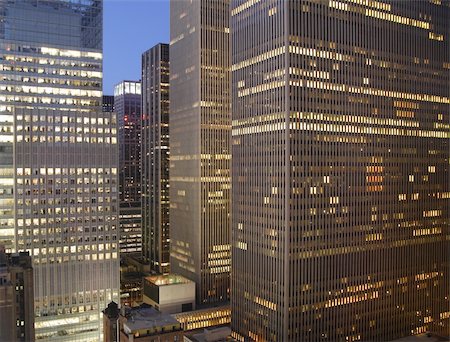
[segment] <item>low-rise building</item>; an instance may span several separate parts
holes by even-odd
[[[33,271],[31,258],[28,252],[23,252],[10,254],[6,254],[4,246],[0,246],[0,341],[21,341],[32,342],[35,340],[34,315],[34,299],[33,276]]]
[[[199,330],[195,330],[190,332],[189,334],[185,334],[184,338],[184,342],[222,342],[229,341],[231,337],[231,329],[229,325],[228,326],[224,326]]]
[[[183,329],[183,330],[187,331],[204,328],[208,328],[217,326],[226,325],[231,323],[231,310],[230,305],[223,305],[225,306],[220,306],[204,309],[187,312],[177,313],[173,315],[180,323]]]
[[[175,318],[168,314],[161,313],[154,308],[144,304],[139,307],[133,308],[123,308],[119,320],[119,326],[120,342],[132,342],[136,341],[143,342],[158,342],[162,341],[171,342],[182,342],[184,334],[180,323]]]
[[[148,304],[154,307],[161,312],[170,314],[190,311],[195,309],[195,283],[188,279],[179,275],[171,274],[166,275],[158,275],[145,277],[143,281],[144,288],[143,291],[143,301]]]
[[[118,308],[118,304],[113,301],[108,304],[108,306],[103,312],[103,342],[118,342],[118,322],[120,314],[120,309]]]

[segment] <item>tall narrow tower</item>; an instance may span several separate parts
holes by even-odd
[[[233,1],[231,10],[232,102],[233,123],[232,134],[232,331],[237,340],[303,341],[388,340],[429,331],[449,336],[449,237],[449,76],[450,60],[449,37],[449,1],[299,1],[293,0],[247,1]]]
[[[171,1],[170,18],[171,31],[170,56],[170,142],[171,146],[170,167],[170,215],[171,237],[171,268],[173,272],[179,273],[197,283],[197,304],[208,304],[227,300],[229,295],[230,247],[229,227],[230,213],[230,135],[231,123],[229,85],[229,0],[176,1]]]
[[[52,1],[30,0],[0,1],[0,170],[0,243],[6,245],[7,252],[28,251],[33,258],[36,340],[58,340],[99,341],[101,333],[101,310],[112,300],[118,301],[119,271],[117,228],[117,138],[115,114],[101,111],[102,89],[102,0],[56,0]]]
[[[170,154],[169,143],[169,44],[158,44],[142,54],[142,173],[141,177],[142,199],[142,224],[143,234],[142,253],[152,272],[163,274],[169,272],[170,267],[169,188],[169,158]]]
[[[142,249],[141,206],[141,172],[140,168],[141,156],[141,81],[122,81],[114,87],[114,110],[117,115],[118,121],[119,167],[119,200],[120,252],[123,253],[140,253]]]

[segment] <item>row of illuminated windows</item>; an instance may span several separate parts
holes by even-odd
[[[105,300],[105,295],[109,299],[111,295],[111,292],[113,292],[113,296],[118,296],[118,291],[111,291],[111,289],[94,289],[96,290],[88,291],[90,290],[76,292],[72,292],[72,304],[88,299],[93,298],[94,301],[101,300],[101,301]],[[37,301],[41,302],[45,306],[49,305],[53,305],[57,302],[62,304],[63,296],[61,295],[49,295],[44,297],[36,298]],[[64,295],[64,301],[66,305],[70,305],[70,298],[68,295]]]
[[[86,90],[78,88],[68,88],[37,86],[0,86],[0,91],[4,92],[15,93],[35,94],[56,95],[64,96],[87,97],[98,97],[102,96],[102,92],[98,90]]]
[[[65,98],[41,97],[30,96],[2,95],[0,98],[0,102],[7,102],[26,103],[35,104],[58,105],[64,105],[83,106],[87,106],[96,107],[100,106],[100,101],[98,100],[79,99]]]
[[[113,225],[104,225],[82,226],[78,226],[76,227],[72,226],[63,228],[57,227],[58,228],[46,227],[46,223],[52,224],[56,221],[52,218],[41,218],[39,219],[26,219],[25,221],[27,227],[31,226],[31,222],[37,227],[40,225],[47,228],[32,228],[18,229],[18,235],[22,236],[25,234],[28,236],[36,236],[40,234],[43,235],[50,234],[48,235],[57,234],[59,237],[61,233],[70,234],[73,238],[73,234],[102,232],[115,231],[117,226]],[[62,221],[64,223],[70,222],[75,223],[78,218],[74,217],[64,218]],[[57,220],[59,224],[62,220]]]
[[[85,329],[84,325],[76,324],[79,322],[90,323],[98,320],[98,301],[102,302],[106,300],[109,302],[112,297],[116,298],[119,296],[115,290],[111,298],[111,293],[104,294],[102,289],[98,291],[102,291],[99,296],[95,292],[92,296],[88,290],[86,294],[78,296],[78,298],[73,296],[71,302],[67,295],[64,299],[60,296],[52,298],[51,296],[47,296],[43,299],[39,298],[35,298],[35,301],[40,304],[36,306],[35,311],[37,317],[47,316],[48,309],[49,307],[60,306],[70,306],[72,307],[61,308],[53,313],[58,313],[58,319],[44,320],[38,320],[35,324],[35,329],[40,329],[56,327],[63,325],[69,324],[73,327],[78,327],[78,329]],[[83,313],[85,312],[89,314],[92,310],[96,313],[92,315],[83,315],[75,318],[71,315],[65,318],[60,318],[64,315],[78,312]],[[49,335],[43,333],[37,334],[38,339],[44,338],[46,336],[51,337],[54,332],[50,332]],[[96,303],[92,305],[84,305],[78,306],[78,304],[87,303],[92,302]],[[71,329],[66,328],[66,331]],[[77,304],[76,307],[72,305]],[[101,303],[101,309],[103,304]]]
[[[25,122],[32,122],[34,123],[39,121],[43,122],[56,123],[82,123],[85,125],[91,124],[92,125],[105,125],[109,126],[110,124],[114,126],[117,123],[115,114],[104,118],[98,117],[98,113],[92,113],[96,115],[95,117],[79,116],[76,117],[63,115],[59,116],[45,115],[37,116],[39,115],[24,115],[18,114],[16,117],[16,122],[24,121]],[[10,115],[4,115],[0,117],[0,119],[6,119]],[[116,133],[116,129],[111,127],[111,131],[114,135]]]
[[[103,144],[117,144],[117,138],[104,137],[100,137],[82,136],[74,134],[66,135],[62,135],[60,132],[60,135],[55,134],[54,136],[52,135],[34,135],[31,137],[28,135],[16,135],[16,142],[21,142],[23,141],[27,143],[30,142],[45,142],[56,143],[60,142],[77,143],[89,143],[96,144],[94,143]],[[12,139],[4,139],[0,141],[8,142],[12,142]]]
[[[101,71],[94,71],[80,70],[76,69],[74,70],[70,69],[58,68],[40,67],[30,66],[8,65],[1,64],[0,67],[0,71],[7,71],[17,73],[27,73],[48,75],[59,76],[82,78],[94,78],[101,79],[103,75]]]
[[[290,86],[311,88],[311,89],[330,90],[340,92],[359,94],[382,97],[391,97],[419,101],[439,103],[450,104],[450,98],[426,94],[416,94],[392,91],[381,89],[354,86],[346,84],[338,84],[327,82],[303,80],[292,80],[288,81]],[[238,97],[244,97],[275,89],[280,88],[285,86],[285,81],[272,81],[272,82],[260,84],[252,87],[243,89],[238,91]]]
[[[101,69],[101,65],[99,64],[86,63],[85,61],[77,60],[64,60],[54,59],[38,58],[28,57],[22,56],[0,55],[0,60],[4,60],[10,63],[5,63],[5,65],[10,65],[27,67],[27,63],[34,64],[31,66],[39,65],[39,67],[44,66],[50,66],[54,67],[56,66],[60,67],[60,66],[77,69],[83,68],[97,70]]]
[[[25,239],[25,237],[19,234],[18,239],[19,237],[18,244],[21,245],[26,245],[28,247],[32,246],[36,247],[40,245],[45,246],[45,250],[49,249],[50,250],[49,254],[54,254],[54,250],[64,248],[69,243],[77,243],[80,248],[85,244],[89,244],[95,243],[97,245],[100,243],[111,241],[117,241],[117,235],[109,236],[102,236],[104,235],[96,236],[77,236],[65,237],[64,239],[58,238],[48,237],[44,235],[40,237],[36,237],[33,239],[29,238]],[[84,250],[91,250],[90,245]],[[50,246],[61,246],[59,247],[48,247]],[[42,252],[45,256],[47,253]],[[112,244],[117,246],[117,243]],[[113,248],[114,250],[118,248]]]
[[[354,253],[354,252],[367,250],[368,246],[364,245],[363,246],[347,247],[339,247],[323,249],[306,251],[300,252],[291,255],[295,259],[308,259],[317,257],[337,255]],[[389,242],[389,246],[396,248],[399,247],[419,244],[435,242],[443,240],[441,236],[430,236],[426,237],[421,237],[413,239],[406,239]],[[448,235],[446,238],[450,238]]]
[[[292,86],[304,87],[316,89],[321,89],[360,94],[375,96],[399,98],[403,99],[407,99],[417,101],[432,102],[437,103],[450,104],[450,98],[435,95],[423,94],[417,94],[400,92],[373,88],[353,86],[346,84],[338,84],[326,82],[316,81],[302,81],[290,80],[289,84]],[[252,93],[256,92],[256,90]]]
[[[222,251],[220,252],[214,252],[208,253],[208,259],[212,260],[213,259],[220,259],[225,258],[229,259],[230,257],[230,251]]]
[[[344,1],[353,3],[361,5],[368,7],[372,7],[373,8],[390,12],[391,10],[391,5],[387,3],[377,1],[373,0],[342,0]]]
[[[313,120],[334,122],[357,123],[371,125],[386,125],[400,127],[413,127],[417,128],[420,126],[419,122],[408,120],[385,118],[377,118],[358,115],[335,114],[327,113],[301,112],[292,112],[290,117],[294,119],[307,120]]]
[[[101,52],[88,51],[72,50],[55,48],[45,47],[41,47],[39,51],[43,54],[47,54],[53,56],[69,57],[78,58],[90,58],[98,60],[102,60],[102,56],[103,56]]]
[[[26,83],[35,84],[47,84],[68,86],[72,86],[78,88],[100,88],[101,84],[99,81],[81,80],[65,78],[53,78],[35,77],[27,75],[28,76],[18,75],[12,75],[8,74],[2,76],[2,81],[8,83],[13,83],[28,84]]]
[[[16,139],[17,142],[47,142],[61,142],[79,143],[83,142],[90,143],[96,143],[117,144],[117,137],[104,137],[102,133],[98,132],[98,136],[91,132],[88,133],[72,132],[76,129],[74,128],[63,127],[63,133],[58,128],[53,135],[52,130],[49,130],[48,135],[40,134],[34,134],[30,136],[29,134],[25,134],[21,135],[17,134]],[[12,142],[12,137],[0,139],[0,141],[7,142]],[[4,133],[10,132],[10,130],[5,130]],[[92,133],[95,136],[91,136]]]
[[[98,196],[100,197],[91,197],[93,198],[85,197],[83,201],[82,197],[73,198],[75,197],[62,199],[60,198],[51,198],[47,199],[44,197],[40,199],[39,198],[27,199],[24,200],[19,197],[16,202],[18,206],[40,206],[40,208],[47,205],[52,206],[54,205],[67,204],[79,205],[85,203],[94,204],[99,203],[115,203],[116,199],[108,197]],[[10,204],[11,199],[0,199],[0,206],[5,206],[6,204]],[[55,214],[60,214],[61,212],[60,208],[55,208]],[[70,213],[75,213],[75,207],[74,206],[70,207]],[[92,188],[91,191],[92,193],[96,193],[98,189]],[[77,212],[82,212],[81,208],[79,207]],[[91,207],[92,212],[96,207]],[[99,193],[103,193],[103,188],[102,191],[98,191]],[[38,190],[34,195],[34,196],[38,194]],[[110,191],[105,190],[106,194]],[[45,194],[42,191],[41,194]]]
[[[18,135],[15,140],[18,142],[48,142],[53,143],[53,142],[57,143],[61,142],[76,143],[87,143],[96,144],[94,143],[103,144],[117,144],[117,138],[113,138],[107,137],[106,138],[100,137],[84,137],[72,135],[70,136],[57,136],[59,135],[51,136],[34,136],[30,138],[30,136],[22,136]],[[12,142],[12,140],[5,140],[5,142]]]
[[[17,184],[34,185],[43,185],[47,184],[50,185],[54,184],[58,185],[63,184],[69,184],[73,185],[78,184],[78,185],[83,184],[87,185],[92,184],[94,185],[99,184],[110,184],[110,183],[114,184],[117,182],[113,179],[102,177],[98,178],[94,176],[90,178],[86,177],[70,178],[71,179],[65,178],[30,178],[32,179],[24,178],[26,179],[18,178],[17,180]],[[64,192],[67,193],[67,191]],[[95,190],[90,190],[93,191]]]
[[[421,229],[413,230],[413,236],[423,236],[430,235],[441,234],[442,232],[442,228],[436,227],[434,228],[425,228]]]
[[[76,214],[74,213],[82,214],[86,214],[91,213],[93,216],[95,213],[112,212],[116,212],[116,206],[104,205],[97,205],[99,206],[83,207],[69,207],[71,208],[63,207],[49,208],[40,206],[35,210],[35,214],[46,215],[59,215]],[[20,215],[24,212],[27,213],[26,209],[17,208],[17,214]],[[18,226],[23,226],[23,220],[18,220]],[[28,210],[31,214],[31,209]],[[66,218],[68,223],[69,218]]]
[[[79,306],[73,306],[70,308],[65,308],[58,311],[58,315],[70,314],[78,312],[81,313],[94,310],[97,311],[97,306],[93,309],[94,306],[90,305],[81,305]],[[50,321],[35,322],[35,329],[50,328],[54,326],[56,327],[62,324],[74,322],[78,322],[77,320],[71,321],[73,320],[67,320],[63,319],[63,320]],[[35,309],[36,316],[39,317],[41,316],[41,311],[43,314],[43,310],[39,305]],[[38,334],[39,337],[42,338],[45,336],[51,337],[53,333],[48,334],[50,335]],[[71,325],[74,326],[78,326],[78,329],[84,329],[83,325]],[[92,315],[92,321],[97,320],[96,315]],[[73,299],[72,304],[78,303],[77,301]],[[69,299],[66,300],[66,305],[69,305]],[[51,306],[55,306],[56,302],[52,302]],[[60,301],[59,306],[62,306],[62,301]],[[83,303],[84,299],[80,299],[81,303]],[[86,320],[86,317],[83,317],[83,320]],[[37,303],[39,301],[39,299],[36,299]],[[67,329],[70,331],[71,329]]]
[[[79,255],[68,255],[55,257],[39,258],[34,258],[32,262],[36,265],[41,264],[45,264],[62,263],[72,261],[88,261],[92,260],[93,261],[102,260],[117,259],[117,253],[91,253],[93,254]]]
[[[393,128],[364,127],[351,125],[323,124],[320,124],[301,122],[291,122],[288,129],[295,130],[328,132],[361,134],[380,135],[405,136],[429,138],[441,138],[446,139],[450,136],[448,132],[440,131],[410,130]],[[284,131],[286,128],[285,122],[273,124],[267,124],[249,127],[237,128],[232,130],[232,136],[237,136],[262,133]]]
[[[371,9],[359,8],[354,6],[350,6],[346,3],[338,1],[331,0],[328,7],[343,11],[348,11],[363,14],[367,17],[371,17],[377,19],[388,21],[395,23],[400,24],[426,29],[430,29],[430,23],[406,17],[404,17],[390,13],[383,12],[376,10]]]
[[[67,175],[93,175],[97,174],[102,175],[102,174],[107,175],[111,175],[109,174],[116,175],[117,173],[117,168],[52,168],[17,168],[16,171],[17,175],[21,176],[22,175],[28,176],[33,175],[60,175],[58,174]]]
[[[106,128],[94,126],[90,126],[78,125],[75,128],[75,125],[55,125],[50,124],[46,125],[34,125],[30,126],[16,125],[16,132],[39,132],[43,133],[50,132],[60,133],[58,132],[67,133],[75,133],[79,134],[83,133],[85,134],[89,133],[94,134],[116,134],[116,128],[110,128],[108,125]],[[10,129],[10,126],[5,127]]]
[[[354,295],[346,297],[334,299],[324,303],[321,303],[317,304],[317,307],[322,307],[329,308],[359,302],[373,299],[377,299],[379,297],[379,293],[378,291],[375,291],[371,292],[358,295]]]
[[[99,243],[101,244],[81,245],[77,245],[56,247],[36,248],[32,249],[32,256],[45,256],[49,254],[56,254],[65,253],[63,254],[72,253],[81,253],[93,251],[97,251],[101,252],[106,251],[112,251],[117,250],[118,246],[117,243],[105,243],[107,244]],[[24,242],[19,240],[19,244]]]
[[[230,272],[230,266],[220,266],[216,267],[213,267],[209,268],[209,272],[212,274],[226,273]]]

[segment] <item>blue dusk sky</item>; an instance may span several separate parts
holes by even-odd
[[[105,95],[113,95],[113,86],[123,80],[140,80],[141,54],[158,43],[168,43],[170,30],[169,19],[169,0],[104,0],[104,37],[103,46],[104,50],[103,83],[103,91]]]

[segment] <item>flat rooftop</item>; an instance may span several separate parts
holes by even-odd
[[[127,320],[124,324],[124,330],[128,333],[132,333],[141,330],[152,330],[163,327],[178,325],[179,323],[175,318],[168,314],[164,314],[151,307],[139,308],[134,308],[127,312]]]
[[[174,274],[169,274],[165,275],[158,275],[145,277],[145,281],[146,280],[151,283],[158,286],[167,286],[171,285],[184,284],[193,283],[192,281],[180,275]]]
[[[202,331],[194,331],[187,334],[185,336],[188,341],[195,342],[216,342],[227,341],[231,335],[231,328],[228,326],[222,326],[224,327],[210,328],[205,329]]]

